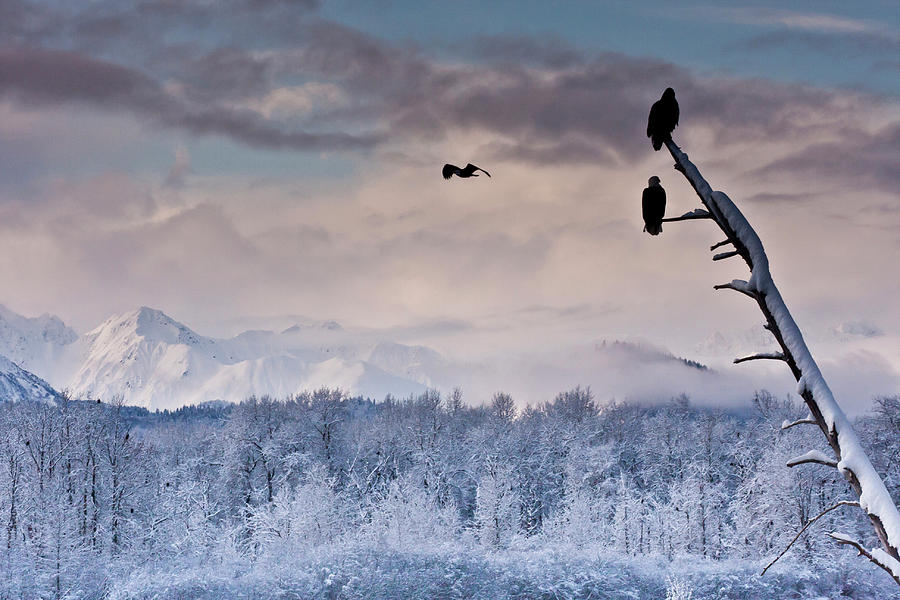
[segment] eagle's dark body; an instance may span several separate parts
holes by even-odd
[[[643,190],[642,199],[642,213],[645,224],[644,231],[652,235],[659,235],[662,231],[662,220],[665,214],[666,196],[666,192],[659,183],[658,177],[652,177],[649,181],[648,187]]]
[[[678,124],[679,116],[679,108],[673,88],[667,88],[660,99],[652,105],[648,118],[647,135],[651,139],[654,150],[658,151],[666,139],[671,139],[671,133]]]
[[[463,178],[475,177],[479,176],[475,171],[480,171],[489,177],[491,177],[488,172],[470,163],[463,169],[451,164],[445,164],[442,170],[443,179],[449,179],[454,175]]]

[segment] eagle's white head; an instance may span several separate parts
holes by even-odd
[[[660,185],[660,181],[659,177],[655,176],[652,176],[648,181],[649,186],[658,186]]]

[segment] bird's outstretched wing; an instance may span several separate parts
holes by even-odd
[[[442,174],[443,178],[449,180],[453,174],[458,174],[460,170],[457,166],[450,164],[445,164],[442,169]]]
[[[468,163],[465,169],[471,173],[473,173],[477,170],[482,172],[489,177],[491,177],[491,175],[485,170],[472,164],[473,163]]]

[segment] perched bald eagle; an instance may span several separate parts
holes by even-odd
[[[664,141],[671,138],[671,133],[677,125],[679,120],[679,108],[673,88],[667,88],[660,99],[652,105],[648,118],[647,135],[651,139],[654,150],[659,151]]]
[[[463,169],[451,164],[445,164],[442,170],[442,174],[445,179],[449,180],[454,174],[461,178],[478,177],[479,175],[475,171],[481,171],[490,178],[490,173],[470,163]]]
[[[657,176],[653,176],[648,181],[648,187],[643,190],[642,199],[642,213],[645,224],[644,231],[652,235],[659,235],[662,231],[662,220],[665,214],[666,197],[666,193],[660,184],[660,180]]]

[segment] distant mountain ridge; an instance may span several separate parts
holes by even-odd
[[[112,317],[81,337],[56,317],[27,318],[0,307],[0,355],[28,366],[20,371],[48,379],[57,389],[64,389],[77,398],[110,398],[120,394],[128,404],[164,409],[219,400],[238,401],[253,394],[283,397],[326,385],[373,397],[400,396],[421,392],[435,383],[427,373],[441,368],[444,359],[431,349],[376,340],[358,339],[334,321],[294,325],[280,333],[264,330],[249,330],[227,340],[203,336],[159,310],[145,307]],[[24,381],[20,372],[13,372],[17,381]]]
[[[69,353],[70,347],[78,341],[79,335],[72,328],[68,327],[56,316],[45,314],[39,317],[30,318],[22,316],[0,304],[0,355],[11,361],[24,370],[39,374],[44,379],[54,379],[54,371],[57,367],[65,369],[65,354]]]
[[[352,394],[379,399],[389,394],[400,398],[432,388],[448,391],[459,384],[475,402],[502,388],[528,401],[545,398],[574,385],[592,385],[605,396],[628,395],[631,381],[639,382],[637,398],[650,398],[654,393],[645,382],[654,380],[671,381],[673,375],[708,384],[713,373],[703,365],[648,344],[614,340],[554,353],[553,359],[500,357],[493,361],[466,364],[449,361],[442,354],[425,346],[399,343],[371,330],[347,330],[335,321],[301,322],[277,331],[251,329],[225,339],[204,336],[161,311],[147,307],[112,316],[81,337],[58,318],[49,315],[28,319],[0,306],[0,354],[11,361],[5,377],[11,396],[19,398],[28,390],[44,399],[64,389],[77,399],[108,399],[120,395],[127,404],[154,409],[174,409],[186,405],[220,401],[236,402],[255,394],[281,398],[318,387],[340,388]]]
[[[157,408],[169,408],[218,400],[236,401],[251,395],[269,394],[280,398],[320,386],[340,387],[348,391],[377,397],[391,393],[404,395],[423,391],[431,383],[424,374],[415,371],[415,357],[423,351],[411,346],[395,345],[400,357],[385,370],[378,342],[371,347],[353,339],[335,322],[326,322],[318,326],[294,326],[281,333],[269,331],[247,331],[227,340],[203,336],[158,310],[143,307],[135,311],[112,317],[84,336],[86,351],[70,382],[71,392],[77,396],[104,397],[120,393],[128,403]]]

